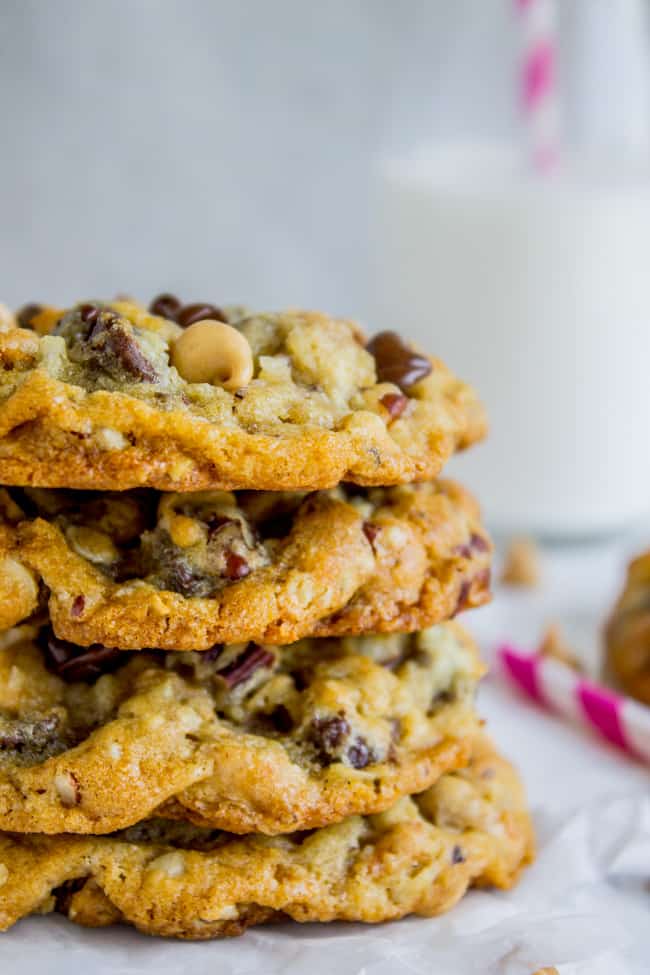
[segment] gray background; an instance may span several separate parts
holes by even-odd
[[[80,296],[108,297],[120,290],[145,298],[162,289],[177,290],[186,300],[243,301],[262,308],[300,304],[363,317],[374,285],[367,273],[370,186],[375,165],[383,156],[431,138],[505,138],[516,135],[515,69],[519,43],[510,0],[185,0],[0,0],[0,106],[3,136],[0,157],[0,298],[12,305],[35,299],[64,304]],[[566,111],[574,134],[586,117],[585,96],[590,96],[596,121],[622,116],[611,69],[605,83],[584,67],[574,38],[612,38],[615,10],[637,0],[560,0],[564,44],[574,45],[565,75]],[[591,62],[605,62],[594,47]],[[615,111],[602,109],[608,97]]]
[[[63,304],[78,297],[128,291],[144,298],[162,289],[177,290],[183,297],[249,302],[258,306],[311,305],[362,316],[364,310],[368,188],[374,162],[385,152],[427,134],[508,132],[512,119],[509,78],[513,62],[502,44],[485,44],[486,31],[508,37],[509,4],[487,0],[331,0],[327,4],[297,0],[0,0],[0,100],[3,136],[0,157],[0,294],[10,304],[39,299]],[[480,75],[474,68],[478,48],[485,50]],[[484,106],[487,99],[494,108],[489,125]]]

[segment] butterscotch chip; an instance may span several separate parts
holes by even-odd
[[[466,768],[444,775],[432,788],[413,798],[404,798],[382,813],[370,816],[354,816],[324,830],[272,838],[252,834],[245,837],[154,819],[108,837],[41,836],[0,834],[0,858],[7,869],[0,900],[0,928],[5,929],[29,913],[58,910],[76,923],[95,926],[126,922],[149,934],[198,939],[241,934],[247,927],[283,916],[300,921],[359,921],[375,923],[414,914],[433,916],[453,907],[471,885],[510,888],[533,855],[533,834],[522,785],[513,768],[482,738],[475,742],[471,763]]]
[[[36,313],[23,316],[24,328],[0,328],[0,482],[12,484],[109,490],[143,486],[182,491],[206,489],[309,490],[335,487],[342,479],[364,485],[387,485],[434,478],[451,455],[484,436],[485,414],[473,390],[455,377],[439,360],[422,355],[392,332],[378,336],[367,346],[356,325],[318,313],[294,311],[261,315],[203,304],[180,305],[173,295],[161,295],[149,311],[131,301],[84,303],[58,315],[54,328],[45,327]]]
[[[541,564],[539,548],[533,539],[526,537],[521,537],[511,540],[506,552],[500,581],[508,585],[526,587],[536,587],[541,582]]]
[[[605,649],[607,676],[612,677],[625,692],[645,703],[650,704],[650,552],[646,552],[635,559],[629,565],[623,590],[616,603],[605,628]]]
[[[473,497],[453,483],[440,482],[381,489],[342,488],[313,494],[201,492],[186,494],[147,492],[96,493],[79,497],[78,493],[38,489],[0,493],[0,619],[10,626],[35,611],[40,582],[49,594],[48,608],[56,636],[74,643],[126,649],[208,650],[216,643],[249,641],[284,643],[309,635],[337,635],[419,629],[447,619],[466,608],[481,605],[489,598],[489,573],[492,551]]]
[[[478,723],[472,700],[482,667],[471,639],[453,622],[416,633],[341,639],[306,640],[279,648],[253,643],[216,646],[206,653],[119,652],[98,645],[80,648],[56,638],[49,627],[24,626],[5,635],[0,650],[0,829],[26,832],[99,834],[128,826],[155,813],[239,833],[258,831],[271,834],[323,826],[355,813],[374,813],[387,808],[403,794],[425,790],[445,771],[465,764]],[[168,875],[175,870],[166,859]]]

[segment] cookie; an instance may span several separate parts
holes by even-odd
[[[646,552],[630,563],[624,588],[615,606],[605,631],[607,667],[611,675],[626,693],[650,705],[650,552]]]
[[[77,923],[95,928],[123,921],[149,934],[199,939],[241,934],[248,926],[285,917],[301,922],[346,920],[376,923],[414,914],[432,916],[450,909],[471,886],[511,887],[533,856],[533,834],[522,786],[514,769],[481,738],[467,768],[447,774],[421,795],[401,799],[386,812],[366,817],[356,816],[324,829],[274,838],[254,834],[240,837],[163,820],[151,820],[108,837],[52,837],[0,834],[0,927],[4,930],[25,915],[59,910]]]
[[[47,587],[50,619],[58,637],[81,645],[99,644],[126,649],[208,650],[217,643],[250,641],[285,643],[310,635],[339,635],[423,628],[451,617],[464,608],[480,605],[488,599],[491,547],[472,496],[453,483],[428,483],[384,489],[343,488],[310,494],[265,492],[165,494],[150,491],[100,494],[32,489],[0,493],[0,510],[5,509],[5,536],[0,538],[0,617],[8,628],[38,608],[40,583]]]
[[[305,641],[279,648],[253,643],[223,646],[204,654],[127,653],[99,647],[80,648],[57,639],[50,630],[26,626],[9,631],[0,650],[0,829],[49,833],[105,833],[134,823],[156,812],[235,832],[257,831],[271,834],[324,826],[352,814],[384,810],[401,795],[427,788],[440,774],[465,762],[477,722],[472,700],[482,668],[472,641],[456,624],[444,624],[416,634]]]
[[[31,327],[0,330],[0,483],[109,490],[144,486],[177,491],[206,489],[303,490],[331,488],[344,479],[363,485],[386,485],[434,478],[452,453],[483,437],[486,427],[484,411],[472,389],[458,380],[438,359],[426,358],[392,332],[381,333],[367,344],[356,325],[317,313],[295,311],[258,315],[206,306],[154,303],[155,314],[128,300],[78,305],[65,313],[50,309],[23,312],[18,321]]]

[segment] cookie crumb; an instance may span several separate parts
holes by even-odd
[[[512,539],[506,552],[500,580],[507,585],[531,588],[538,586],[541,580],[541,566],[540,551],[535,541],[531,537],[521,536]]]
[[[549,624],[544,633],[538,652],[541,657],[554,659],[573,670],[579,673],[583,671],[583,666],[568,642],[560,625],[554,622]]]
[[[548,966],[536,970],[532,975],[559,975],[558,969],[554,966]]]

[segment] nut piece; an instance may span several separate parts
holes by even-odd
[[[505,556],[501,577],[501,581],[508,585],[534,588],[540,583],[541,575],[540,555],[538,547],[533,539],[525,537],[512,538]]]
[[[62,805],[67,808],[73,807],[79,804],[81,800],[81,792],[77,778],[72,772],[57,773],[54,778],[54,785]]]
[[[253,377],[253,360],[250,346],[240,331],[225,323],[213,320],[201,320],[190,325],[171,346],[171,362],[186,381],[194,383],[212,383],[233,391],[247,385]]]
[[[579,673],[584,671],[584,667],[568,642],[559,624],[551,623],[546,627],[538,652],[541,657],[554,659],[573,670]]]

